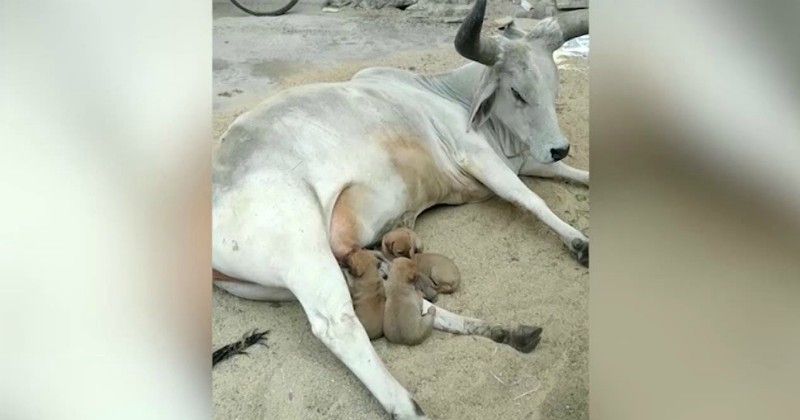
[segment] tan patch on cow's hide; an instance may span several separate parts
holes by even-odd
[[[339,262],[343,264],[348,254],[360,248],[359,241],[361,230],[361,225],[358,215],[367,194],[366,188],[359,185],[350,185],[343,190],[337,199],[332,212],[330,228],[330,243],[332,251]]]
[[[405,134],[391,130],[386,130],[378,135],[379,142],[388,153],[395,171],[401,176],[406,187],[407,197],[407,209],[423,209],[431,205],[442,201],[453,193],[453,181],[446,176],[439,168],[431,154],[426,148],[422,140],[415,135]]]
[[[229,276],[214,269],[212,269],[212,281],[219,281],[238,282],[242,282],[242,280]]]
[[[423,140],[414,134],[410,134],[395,130],[384,130],[378,137],[379,142],[388,152],[393,165],[398,174],[402,177],[408,194],[407,205],[408,210],[422,210],[435,204],[443,203],[450,204],[458,204],[483,200],[491,194],[484,186],[466,174],[449,174],[442,170]]]

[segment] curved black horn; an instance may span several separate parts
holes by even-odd
[[[552,51],[556,50],[566,42],[573,38],[587,34],[589,31],[589,20],[588,9],[579,10],[561,13],[554,17],[541,20],[527,35],[527,39],[539,39],[544,41],[547,46]]]
[[[556,18],[562,33],[563,43],[573,38],[588,34],[589,32],[589,16],[588,9],[578,10],[559,14]]]
[[[492,65],[497,61],[500,50],[496,40],[492,39],[481,39],[481,31],[486,5],[486,0],[476,0],[474,5],[470,12],[460,27],[455,38],[455,49],[463,56],[471,60],[476,61],[488,66]]]

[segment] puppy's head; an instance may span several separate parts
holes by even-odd
[[[413,230],[406,228],[398,228],[385,235],[383,239],[382,248],[384,254],[390,257],[399,257],[412,258],[416,252],[420,251],[422,245],[419,237]]]
[[[363,276],[369,269],[371,267],[375,268],[378,264],[378,260],[371,252],[362,249],[351,253],[347,258],[347,265],[351,274],[354,276],[359,277]]]
[[[413,284],[416,282],[417,274],[417,267],[415,262],[407,258],[399,257],[392,262],[390,277],[396,278],[404,283]]]

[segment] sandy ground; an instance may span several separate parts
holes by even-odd
[[[536,418],[551,419],[588,419],[588,270],[574,262],[555,234],[536,219],[502,200],[492,199],[482,203],[453,207],[438,207],[422,214],[416,226],[428,249],[451,256],[462,270],[463,288],[452,296],[441,296],[438,305],[458,313],[510,325],[525,323],[545,328],[540,346],[531,354],[520,354],[510,347],[482,338],[436,332],[419,347],[403,347],[379,339],[373,344],[391,371],[411,392],[432,419]],[[287,86],[320,81],[344,80],[364,66],[387,65],[431,73],[452,69],[463,62],[451,48],[457,25],[411,20],[396,11],[319,13],[319,3],[303,2],[293,14],[271,19],[243,17],[223,4],[215,4],[214,50],[215,138],[241,113],[267,95]],[[215,417],[220,418],[320,419],[325,418],[370,419],[389,417],[354,376],[314,337],[298,303],[278,304],[243,300],[215,288],[213,295],[213,347],[237,340],[245,332],[255,328],[270,329],[269,348],[252,347],[249,354],[221,363],[212,371]],[[588,68],[585,60],[570,60],[561,64],[562,88],[558,106],[562,129],[573,144],[569,164],[588,169]],[[553,180],[525,179],[526,184],[541,196],[560,217],[589,235],[589,189]]]

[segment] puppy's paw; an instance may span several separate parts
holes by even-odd
[[[585,240],[579,238],[575,238],[570,242],[569,247],[570,251],[579,263],[585,267],[589,267],[589,242]]]
[[[423,293],[424,298],[430,302],[435,303],[438,299],[438,293],[435,289],[428,287],[424,287],[422,291]]]

